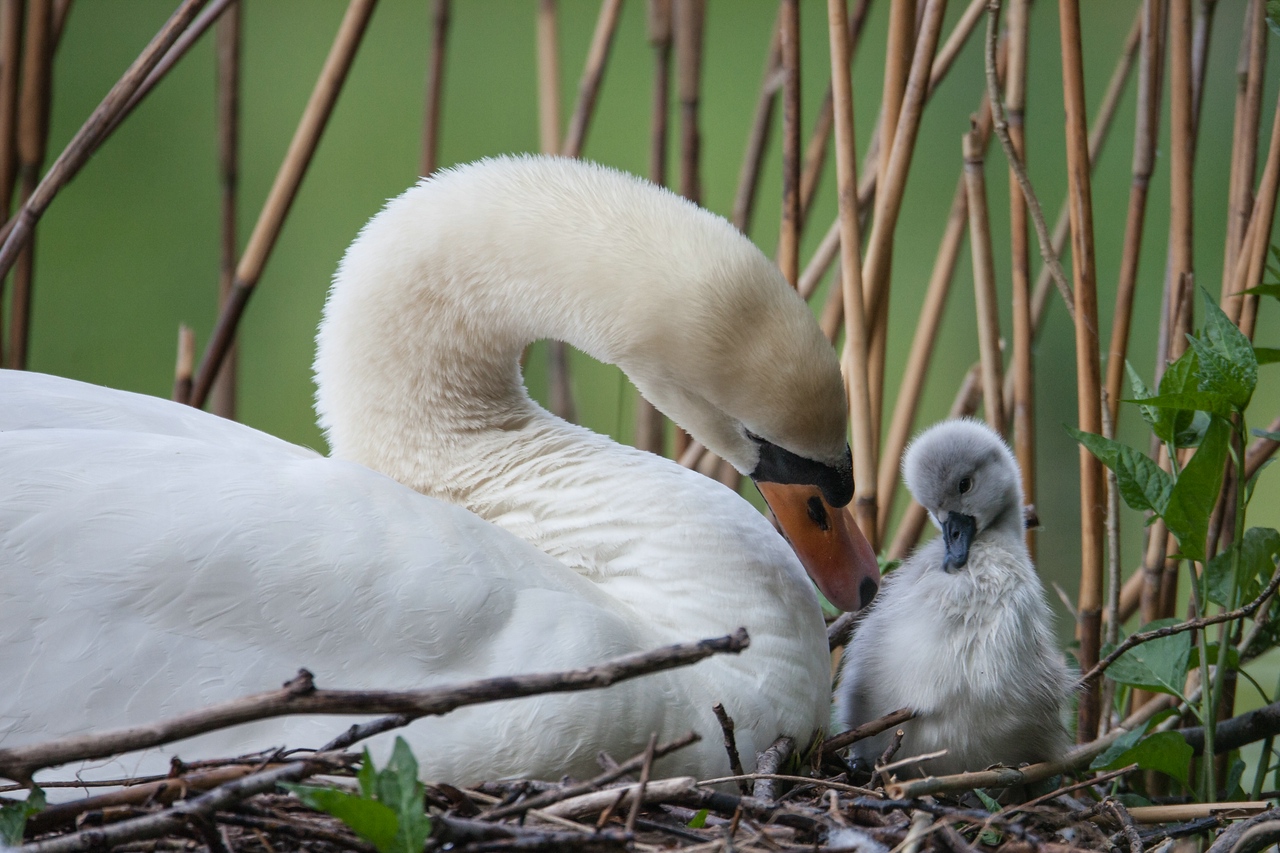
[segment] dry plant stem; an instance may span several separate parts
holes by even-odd
[[[15,262],[19,251],[30,238],[33,228],[56,194],[74,175],[94,151],[113,115],[124,107],[129,97],[196,15],[207,0],[185,0],[178,8],[81,127],[45,175],[31,197],[17,214],[6,238],[0,248],[0,278],[7,274]]]
[[[800,185],[801,148],[800,135],[800,62],[799,27],[799,0],[781,0],[781,54],[784,77],[783,94],[783,175],[781,229],[777,260],[783,275],[794,288],[798,285],[799,271]]]
[[[1078,0],[1059,0],[1064,93],[1067,122],[1068,187],[1071,218],[1079,429],[1096,434],[1101,433],[1100,398],[1101,385],[1097,327],[1097,300],[1093,237],[1091,189]],[[1079,451],[1082,557],[1078,632],[1081,668],[1089,669],[1098,659],[1104,579],[1105,502],[1101,463],[1081,446]],[[1094,688],[1081,697],[1077,737],[1083,742],[1093,739],[1099,722],[1098,692]]]
[[[888,553],[889,559],[902,559],[914,548],[927,521],[927,514],[921,505],[912,500],[898,525],[896,532]],[[981,398],[981,384],[978,364],[974,364],[967,373],[949,411],[948,417],[953,418],[968,416],[975,412]]]
[[[1268,243],[1277,200],[1277,193],[1280,188],[1280,108],[1274,117],[1267,157],[1254,202],[1251,217],[1237,262],[1233,283],[1234,293],[1259,285],[1265,265]],[[1248,337],[1253,338],[1258,296],[1245,296],[1240,315],[1240,328]]]
[[[0,210],[7,221],[11,212],[17,165],[17,126],[23,11],[23,0],[0,0]],[[0,281],[0,293],[3,293],[3,281]]]
[[[35,770],[72,761],[103,757],[155,746],[253,720],[296,714],[404,714],[411,717],[443,714],[468,705],[551,692],[567,692],[605,687],[618,681],[695,662],[718,653],[738,653],[750,644],[745,628],[731,635],[666,647],[622,657],[600,665],[555,673],[481,679],[457,686],[415,691],[333,691],[316,689],[305,671],[282,689],[226,702],[154,724],[0,750],[0,775],[23,783]]]
[[[543,153],[551,153],[560,151],[560,122],[559,55],[557,29],[557,0],[540,0],[537,15],[538,100],[539,114],[540,148]],[[668,16],[668,38],[669,34],[669,20]],[[669,0],[667,6],[669,13]]]
[[[674,39],[677,69],[677,90],[680,107],[680,144],[681,156],[680,195],[696,203],[701,203],[701,176],[700,172],[701,140],[699,125],[701,74],[705,16],[705,0],[673,0],[675,16]]]
[[[1280,586],[1280,571],[1276,571],[1267,586],[1256,599],[1240,608],[1211,617],[1195,619],[1157,629],[1132,634],[1113,651],[1091,668],[1077,683],[1081,686],[1085,686],[1094,680],[1122,655],[1136,646],[1151,640],[1252,616],[1261,606]]]
[[[241,0],[234,0],[219,19],[216,32],[218,141],[221,214],[219,280],[219,307],[224,306],[231,293],[238,254],[237,227],[240,67],[241,29]],[[233,343],[215,380],[211,393],[211,410],[222,417],[235,420],[236,414],[238,348]],[[188,381],[185,394],[175,399],[185,403],[190,394],[191,387]]]
[[[291,142],[237,267],[232,290],[221,311],[197,371],[190,403],[198,408],[203,406],[213,380],[232,341],[247,302],[257,284],[326,125],[377,0],[351,0]]]
[[[1123,805],[1113,800],[1106,800],[1106,806],[1121,824],[1123,834],[1129,845],[1130,853],[1143,853],[1144,847],[1134,819]]]
[[[646,789],[649,784],[654,759],[657,736],[656,732],[651,734],[644,754],[639,781],[625,825],[625,831],[630,834],[634,831],[640,809],[645,800]]]
[[[602,0],[600,10],[579,85],[578,96],[561,149],[562,155],[570,157],[580,157],[584,146],[587,130],[592,116],[621,10],[621,0]]]
[[[1056,790],[1010,808],[1002,809],[999,814],[1005,817],[1021,812],[1029,811],[1042,804],[1053,800],[1062,795],[1093,786],[1118,778],[1138,768],[1136,763],[1122,768],[1095,776],[1079,782],[1061,787]]]
[[[833,110],[836,150],[840,233],[841,283],[846,324],[846,338],[842,361],[849,407],[853,453],[855,490],[853,510],[855,519],[874,551],[878,551],[875,443],[867,375],[867,343],[861,271],[860,244],[852,87],[849,69],[849,47],[845,0],[828,0],[828,22],[832,75]]]
[[[1150,179],[1153,172],[1160,117],[1160,97],[1163,62],[1164,0],[1144,0],[1142,11],[1141,55],[1139,72],[1131,183],[1120,272],[1117,287],[1107,365],[1108,412],[1113,423],[1118,421],[1120,400],[1125,396],[1125,362],[1137,281],[1138,265],[1145,221],[1145,213]]]
[[[36,189],[47,146],[52,55],[50,42],[51,0],[31,0],[27,8],[18,121],[18,170],[21,201],[25,207]],[[13,280],[8,357],[7,367],[25,370],[29,343],[31,298],[34,270],[34,233],[19,255]]]
[[[326,770],[329,763],[325,759],[338,757],[319,754],[305,761],[293,762],[244,777],[220,786],[196,798],[178,803],[169,809],[153,814],[28,844],[21,848],[24,853],[79,853],[85,851],[110,849],[117,845],[181,832],[191,816],[208,816],[252,795],[275,789],[282,781],[296,781]]]
[[[184,403],[190,394],[195,352],[195,334],[193,329],[183,323],[179,326],[176,363],[175,364],[175,377],[172,398],[175,402]]]
[[[1004,410],[1001,395],[1003,381],[1002,356],[1000,349],[999,316],[992,245],[988,215],[985,180],[983,170],[983,144],[975,130],[962,136],[963,156],[974,279],[981,372],[986,420],[993,429],[1003,435],[1005,431]]]
[[[773,30],[762,82],[741,167],[730,221],[743,233],[749,233],[762,165],[772,126],[777,92],[781,88],[783,80],[781,69],[781,22],[782,8],[779,6],[779,14]]]
[[[433,30],[425,97],[423,143],[420,170],[422,176],[431,175],[438,167],[438,157],[445,60],[451,12],[451,0],[433,0],[432,7]]]
[[[777,776],[795,751],[795,744],[792,738],[783,736],[778,738],[757,757],[755,778],[752,795],[756,798],[768,802],[775,801],[778,796],[778,781]]]
[[[1107,589],[1107,602],[1103,616],[1106,627],[1106,643],[1114,647],[1119,641],[1120,622],[1118,618],[1122,585],[1120,563],[1119,493],[1118,477],[1109,467],[1106,471],[1107,506],[1106,511],[1108,578]],[[1104,710],[1100,724],[1103,734],[1109,726],[1110,710],[1115,687],[1114,682],[1108,682],[1104,687],[1100,707]],[[1110,398],[1106,397],[1101,412],[1105,438],[1115,440],[1115,426],[1109,412]]]
[[[1192,27],[1191,0],[1170,0],[1169,11],[1170,107],[1170,230],[1169,241],[1171,257],[1170,280],[1176,284],[1194,273],[1193,254],[1193,163],[1192,72],[1191,43]],[[1177,312],[1171,304],[1171,315]]]
[[[822,745],[821,752],[828,755],[834,754],[856,742],[879,734],[914,718],[915,712],[909,708],[901,708],[878,719],[867,722],[853,729],[828,738]]]
[[[1263,86],[1267,52],[1267,28],[1264,18],[1264,0],[1252,0],[1244,17],[1244,30],[1237,68],[1238,85],[1235,112],[1222,285],[1219,302],[1225,312],[1238,324],[1242,301],[1231,294],[1228,283],[1232,281],[1253,205],[1253,177],[1255,173]]]
[[[722,704],[716,703],[713,709],[721,728],[731,773],[735,776],[741,777],[745,774],[736,742],[734,723],[725,710]],[[738,786],[740,793],[747,796],[750,792],[750,788],[744,779],[738,779]]]

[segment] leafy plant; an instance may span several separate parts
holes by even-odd
[[[360,794],[335,788],[282,783],[282,787],[291,792],[309,806],[337,817],[359,836],[374,845],[380,853],[421,853],[433,825],[424,810],[425,787],[417,778],[417,762],[403,738],[397,738],[393,751],[385,768],[377,771],[367,749],[357,778]]]
[[[22,845],[27,820],[33,815],[43,810],[46,804],[46,798],[42,789],[34,787],[25,801],[9,803],[0,807],[0,844],[15,847]]]
[[[1121,498],[1133,509],[1150,513],[1149,522],[1161,518],[1178,543],[1178,556],[1190,561],[1192,601],[1198,618],[1205,618],[1212,603],[1229,612],[1255,598],[1275,571],[1280,554],[1280,533],[1270,528],[1245,528],[1245,516],[1258,473],[1246,479],[1244,452],[1249,439],[1245,413],[1257,384],[1259,364],[1276,361],[1275,351],[1256,347],[1204,291],[1204,324],[1181,357],[1168,366],[1153,393],[1130,366],[1133,401],[1163,449],[1165,466],[1118,441],[1068,428],[1078,441],[1115,473]],[[1113,663],[1106,675],[1120,685],[1177,696],[1205,726],[1205,755],[1214,755],[1214,729],[1227,669],[1239,670],[1240,652],[1232,642],[1237,622],[1231,621],[1222,631],[1216,644],[1209,643],[1204,629],[1197,631],[1194,649],[1188,632],[1156,638],[1132,648]],[[1143,730],[1128,734],[1094,762],[1096,768],[1114,769],[1131,763],[1161,771],[1186,784],[1191,750],[1176,733]],[[1227,473],[1236,512],[1229,546],[1219,554],[1210,554],[1209,527]],[[1206,800],[1216,796],[1213,761],[1204,761],[1200,789]],[[1189,670],[1199,667],[1201,686],[1198,704],[1182,694]],[[1280,298],[1280,282],[1259,287],[1252,292]],[[1144,631],[1174,625],[1172,618],[1144,626]],[[1239,776],[1233,765],[1227,790],[1239,788]]]

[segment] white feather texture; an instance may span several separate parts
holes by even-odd
[[[921,764],[917,771],[935,775],[982,769],[996,763],[1012,766],[1060,757],[1067,744],[1059,713],[1071,684],[1052,631],[1052,616],[1023,538],[1023,502],[1017,463],[1002,439],[979,420],[958,420],[939,423],[919,435],[904,454],[903,469],[907,487],[939,527],[950,512],[974,517],[976,528],[964,567],[945,569],[944,537],[938,536],[918,549],[889,576],[847,648],[836,698],[838,729],[851,728],[902,707],[913,707],[918,716],[901,726],[905,734],[898,759],[947,749],[947,755]],[[891,732],[855,743],[852,755],[870,764],[886,749]]]
[[[804,305],[764,257],[727,223],[662,190],[607,169],[556,159],[488,160],[429,179],[392,202],[360,233],[336,275],[317,343],[317,407],[334,451],[329,459],[234,423],[165,401],[35,374],[0,375],[0,747],[154,720],[274,687],[306,666],[321,687],[411,689],[498,675],[556,670],[748,627],[750,650],[596,691],[496,703],[419,721],[404,730],[427,779],[466,783],[488,778],[592,773],[599,749],[620,758],[642,750],[653,730],[665,741],[694,728],[704,740],[667,761],[664,770],[719,776],[728,767],[712,705],[720,701],[737,723],[738,745],[747,763],[780,734],[805,743],[827,723],[829,686],[825,633],[814,589],[788,546],[747,502],[706,477],[558,420],[531,401],[521,383],[518,355],[535,338],[558,337],[620,366],[671,416],[745,472],[759,455],[746,430],[819,461],[838,462],[844,449],[844,401],[836,360]],[[193,759],[282,745],[317,748],[354,719],[284,718],[232,729],[97,767],[98,776],[163,769],[170,753]]]

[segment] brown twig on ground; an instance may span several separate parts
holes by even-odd
[[[1121,824],[1123,834],[1129,845],[1130,853],[1143,853],[1144,847],[1135,822],[1124,805],[1114,800],[1108,799],[1106,803],[1107,807]]]
[[[351,0],[291,142],[236,269],[233,286],[220,314],[196,374],[190,404],[198,408],[202,407],[233,339],[247,303],[260,277],[328,121],[373,11],[375,0]]]
[[[889,766],[901,746],[906,732],[902,729],[897,729],[892,736],[890,742],[875,764],[875,768],[869,786],[873,789],[877,787],[877,782],[882,780],[882,770]]]
[[[451,12],[451,0],[433,0],[432,7],[433,28],[424,107],[424,124],[420,170],[422,176],[430,175],[437,170],[442,105],[443,101],[445,60]]]
[[[915,712],[909,708],[901,708],[875,720],[870,721],[848,731],[830,737],[822,744],[821,753],[826,754],[833,754],[858,741],[874,736],[914,718]]]
[[[625,827],[627,833],[632,833],[635,828],[637,818],[642,805],[645,801],[646,791],[649,784],[654,759],[657,736],[656,732],[651,733],[649,741],[644,753],[639,782],[633,797],[631,810],[626,820]]]
[[[745,772],[741,760],[736,741],[734,723],[725,710],[722,704],[716,703],[713,709],[722,730],[725,749],[727,754],[731,773],[736,776],[743,776]],[[744,781],[739,780],[738,787],[743,795],[749,794],[750,790]]]
[[[1001,815],[1008,816],[1018,812],[1028,811],[1043,803],[1048,802],[1062,795],[1118,778],[1138,768],[1138,764],[1135,763],[1122,768],[1095,776],[1083,781],[1061,787],[1051,792],[1001,811]]]
[[[1280,839],[1280,809],[1270,809],[1248,820],[1232,826],[1222,833],[1208,849],[1207,853],[1256,853]]]
[[[1132,634],[1113,651],[1097,663],[1081,677],[1077,683],[1078,687],[1085,687],[1102,673],[1117,659],[1132,648],[1151,640],[1251,616],[1280,586],[1280,570],[1277,570],[1266,587],[1253,601],[1235,610],[1209,617],[1191,620],[1157,629]]]
[[[783,736],[778,738],[766,749],[757,756],[755,779],[752,791],[754,798],[768,802],[777,800],[778,795],[778,775],[795,751],[795,741],[789,737]]]
[[[481,679],[460,685],[416,691],[317,690],[305,672],[282,689],[226,702],[154,724],[10,748],[0,750],[0,776],[26,782],[34,770],[82,759],[97,758],[151,747],[245,722],[292,714],[403,714],[410,717],[437,715],[468,705],[553,692],[565,692],[602,688],[625,679],[696,662],[717,653],[739,653],[750,644],[745,628],[732,635],[670,646],[629,655],[599,665],[555,673]]]

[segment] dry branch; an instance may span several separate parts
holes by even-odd
[[[822,754],[833,754],[858,741],[874,736],[914,718],[915,712],[909,708],[901,708],[875,720],[870,721],[850,730],[829,738],[822,744]]]
[[[606,687],[618,681],[692,663],[721,652],[738,653],[749,645],[747,631],[741,628],[732,635],[670,646],[627,656],[600,665],[556,673],[489,678],[453,686],[413,691],[318,690],[305,671],[282,688],[209,707],[151,725],[135,727],[0,750],[0,776],[24,782],[38,769],[72,761],[103,757],[163,745],[177,740],[255,720],[298,714],[403,714],[411,718],[442,714],[469,705],[552,692],[568,692]]]

